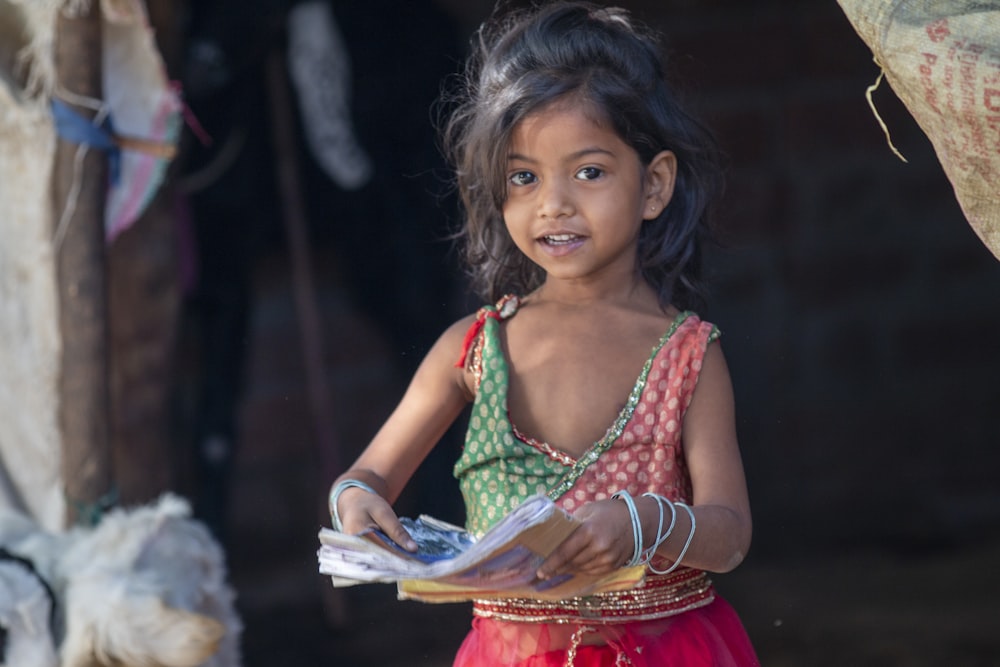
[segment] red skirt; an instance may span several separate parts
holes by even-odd
[[[571,664],[575,667],[755,667],[760,665],[741,621],[728,603],[717,597],[706,606],[661,619],[604,625],[591,625],[510,622],[478,617],[473,619],[472,628],[460,648],[453,667],[566,667]]]

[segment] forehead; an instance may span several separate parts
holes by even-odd
[[[629,148],[613,129],[611,124],[590,104],[571,99],[556,101],[528,114],[514,127],[509,148],[509,154],[520,155],[532,154],[537,151],[548,152],[564,150],[569,153],[578,150],[584,145],[592,144],[595,148],[620,150]]]

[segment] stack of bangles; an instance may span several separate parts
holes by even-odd
[[[637,509],[633,498],[627,491],[623,490],[613,494],[612,498],[623,500],[628,508],[632,527],[634,542],[632,559],[625,565],[629,567],[646,564],[652,572],[662,575],[672,572],[680,565],[690,546],[696,530],[696,521],[692,509],[686,504],[682,502],[673,502],[660,495],[647,492],[642,496],[652,498],[657,504],[659,511],[659,519],[656,537],[649,547],[643,548],[643,533]],[[670,536],[676,524],[678,506],[684,509],[690,517],[690,531],[684,544],[678,556],[666,570],[657,570],[650,562],[657,550]],[[670,522],[664,529],[665,508],[670,508]]]
[[[337,483],[331,490],[329,497],[329,507],[333,530],[341,532],[343,528],[339,513],[337,507],[340,495],[348,488],[358,488],[373,494],[378,495],[376,491],[369,485],[361,481],[353,479],[346,479]]]

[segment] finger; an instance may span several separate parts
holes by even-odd
[[[403,526],[396,515],[387,503],[379,507],[373,508],[371,515],[378,526],[391,540],[405,549],[412,552],[417,550],[418,546]]]
[[[616,555],[591,543],[577,552],[564,566],[565,570],[581,574],[594,574],[607,572],[617,567],[619,559]]]
[[[588,556],[576,562],[570,564],[578,574],[594,575],[607,574],[622,567],[622,563],[628,561],[613,554],[605,553],[601,553]]]
[[[583,547],[578,540],[574,539],[579,529],[576,530],[552,552],[543,562],[539,567],[536,574],[540,579],[547,579],[564,573],[571,570],[569,565],[578,555]]]

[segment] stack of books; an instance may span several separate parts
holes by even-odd
[[[536,574],[538,567],[578,526],[579,522],[541,494],[527,499],[478,539],[461,528],[427,516],[400,519],[418,546],[417,552],[407,551],[376,529],[352,536],[324,528],[319,532],[320,546],[318,556],[320,573],[331,576],[334,586],[348,586],[363,583],[397,583],[399,598],[435,602],[453,602],[474,599],[526,598],[556,600],[633,588],[644,580],[645,566],[623,568],[604,576],[568,574],[542,580]]]

